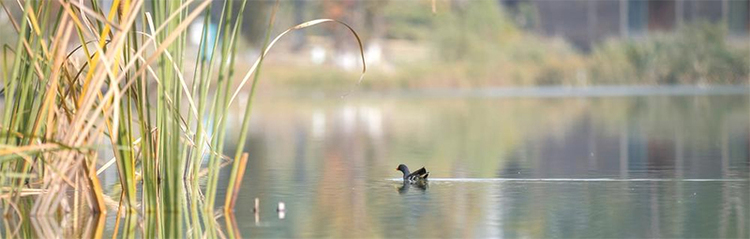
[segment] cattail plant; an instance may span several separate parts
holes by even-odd
[[[274,38],[270,38],[276,6],[273,10],[260,56],[250,69],[239,74],[234,65],[246,0],[215,2],[203,0],[165,1],[130,0],[113,0],[110,7],[104,7],[96,0],[29,0],[25,1],[0,1],[18,35],[16,44],[3,46],[2,71],[4,99],[0,123],[0,196],[4,215],[22,220],[39,215],[105,214],[108,207],[117,209],[116,235],[121,228],[123,236],[130,237],[135,229],[134,212],[143,215],[143,237],[216,237],[213,229],[220,165],[232,163],[224,213],[231,213],[246,159],[241,160],[247,135],[253,97],[260,67],[270,48],[287,32],[326,22],[339,23],[352,32],[357,39],[362,54],[362,44],[354,30],[344,23],[331,19],[312,20],[288,29]],[[223,154],[229,108],[242,91],[249,92],[250,99],[245,108],[239,137],[237,151],[231,157]],[[111,198],[104,194],[98,175],[111,165],[115,165],[121,192]],[[196,58],[188,57],[186,28],[194,21],[205,22]],[[209,34],[208,28],[213,7],[221,7],[217,35]],[[103,150],[112,150],[113,158],[103,157]],[[207,172],[205,182],[201,181],[202,172]]]

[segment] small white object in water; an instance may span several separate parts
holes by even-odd
[[[285,212],[285,203],[283,202],[279,202],[278,204],[277,211],[280,212]]]
[[[284,219],[285,217],[285,213],[284,211],[280,211],[279,213],[278,211],[278,215],[279,219]]]
[[[254,209],[253,209],[256,214],[259,212],[259,198],[255,198],[255,202]]]
[[[260,225],[260,218],[258,213],[255,213],[254,216],[255,220],[255,224],[256,226]]]

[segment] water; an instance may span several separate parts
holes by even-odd
[[[678,88],[646,94],[600,94],[593,91],[570,94],[549,89],[518,94],[495,92],[450,94],[430,93],[379,95],[354,95],[343,98],[275,97],[258,98],[254,109],[250,137],[246,149],[250,155],[235,214],[236,231],[228,230],[224,217],[218,220],[223,236],[234,231],[243,237],[280,238],[334,237],[339,238],[486,238],[490,237],[529,238],[750,238],[750,96],[737,89],[724,88],[714,91]],[[111,236],[115,228],[116,214],[112,212],[105,218],[33,218],[21,228],[38,237],[62,236],[67,238]],[[430,171],[430,182],[425,186],[402,184],[396,166],[402,162],[414,169],[424,166]],[[132,224],[120,223],[120,235],[127,231],[136,235],[143,233],[142,216]],[[100,176],[106,189],[117,188],[115,171]],[[228,117],[229,125],[240,125],[240,115]],[[260,199],[260,213],[253,213],[254,198]],[[286,211],[282,214],[276,211],[279,202],[285,202]],[[220,179],[219,185],[227,185],[228,170]],[[228,139],[237,138],[236,129],[229,129]],[[230,143],[225,153],[233,153],[236,146]],[[5,221],[0,230],[16,227]],[[218,202],[223,202],[224,188],[220,188]]]
[[[236,214],[238,228],[243,237],[426,237],[433,238],[522,237],[545,238],[659,237],[750,238],[750,150],[750,115],[747,95],[666,95],[601,97],[440,97],[423,95],[416,97],[348,97],[344,99],[309,98],[297,99],[260,98],[255,109],[250,143],[246,146],[250,155]],[[432,179],[425,188],[403,185],[395,168],[401,162],[415,169],[425,165]],[[287,208],[282,220],[275,209],[281,200]],[[255,197],[261,200],[260,214],[255,215],[252,209]]]

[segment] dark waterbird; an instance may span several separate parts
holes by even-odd
[[[418,182],[422,182],[426,181],[429,174],[429,172],[423,167],[411,173],[410,172],[407,166],[403,164],[401,164],[395,169],[402,172],[403,176],[404,182],[408,182],[413,183]]]

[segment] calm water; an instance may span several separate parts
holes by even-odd
[[[653,237],[686,238],[750,238],[750,96],[745,94],[725,95],[668,95],[654,96],[634,95],[571,97],[564,94],[538,95],[534,94],[507,97],[452,95],[400,95],[384,97],[361,96],[345,98],[295,98],[272,97],[258,98],[247,148],[250,156],[235,215],[237,231],[244,237],[281,238],[319,237],[360,238],[384,237],[467,238],[499,237],[522,238],[636,238]],[[424,165],[431,173],[428,187],[402,185],[395,167],[402,162],[416,169]],[[79,224],[64,221],[50,224],[61,227],[41,228],[53,235],[61,235],[57,230]],[[108,238],[114,229],[115,213],[109,213],[105,221],[104,236]],[[117,189],[114,171],[101,177],[109,191]],[[277,202],[284,202],[287,209],[283,216],[276,212]],[[86,228],[63,233],[64,237],[75,237]],[[253,213],[254,198],[260,198],[260,213]],[[239,127],[240,116],[233,116],[228,122]],[[228,139],[236,138],[237,131],[229,130]],[[227,173],[219,184],[227,184]],[[131,230],[140,231],[144,227],[134,226]],[[233,144],[225,152],[235,152]]]
[[[236,213],[238,227],[243,237],[469,237],[598,237],[729,237],[746,238],[750,236],[749,129],[748,95],[724,96],[658,96],[509,98],[411,97],[324,99],[259,99],[248,148],[251,155],[239,200],[241,204]],[[433,179],[426,188],[404,186],[396,179],[402,175],[393,169],[401,162],[415,168],[426,166]],[[282,220],[275,210],[278,201],[285,202],[287,210]],[[261,210],[257,218],[252,211],[253,199],[260,198]]]

